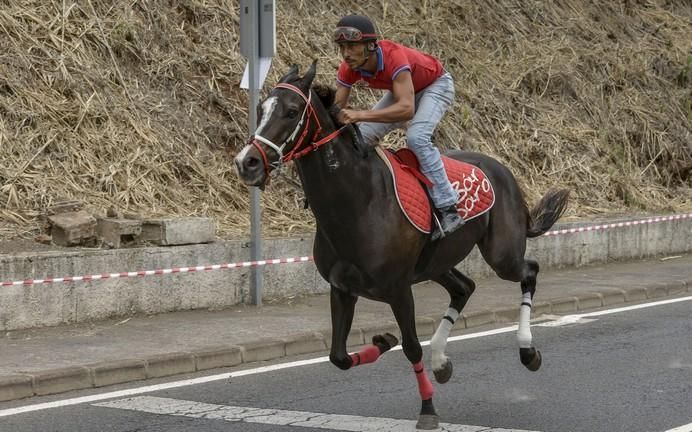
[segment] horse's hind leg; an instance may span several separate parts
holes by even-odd
[[[540,351],[536,350],[532,345],[532,335],[530,329],[530,314],[532,306],[532,301],[536,286],[536,277],[539,270],[539,266],[537,262],[532,260],[526,260],[527,271],[525,277],[521,280],[522,298],[522,302],[520,307],[519,322],[517,335],[520,351],[520,359],[523,365],[528,369],[532,371],[537,371],[541,365],[541,356]]]
[[[453,369],[453,365],[449,358],[445,355],[445,350],[449,334],[470,296],[475,289],[475,284],[472,280],[456,269],[452,268],[448,272],[432,279],[441,285],[446,289],[450,296],[450,303],[447,311],[440,323],[431,341],[432,361],[433,372],[437,382],[442,384],[448,382],[452,374]]]
[[[497,265],[484,254],[485,259],[493,268],[500,277],[505,280],[518,281],[521,283],[522,299],[520,308],[517,338],[519,345],[520,355],[520,359],[523,365],[532,371],[537,371],[541,365],[541,356],[540,351],[536,350],[532,345],[532,337],[530,329],[530,316],[533,299],[536,289],[536,279],[539,269],[537,261],[521,259],[521,264],[517,264],[516,260],[509,259]]]
[[[494,235],[479,244],[479,249],[485,260],[495,271],[498,276],[505,280],[521,283],[522,295],[517,336],[520,350],[520,357],[522,364],[532,371],[538,370],[541,365],[541,353],[532,346],[532,337],[530,329],[530,315],[533,299],[536,289],[536,279],[539,269],[538,262],[524,258],[526,243],[525,237],[520,237],[518,232],[500,226],[494,231]]]
[[[405,355],[412,365],[418,385],[419,392],[422,402],[420,414],[416,427],[417,430],[434,430],[439,428],[439,418],[435,411],[432,399],[434,388],[432,383],[427,375],[422,358],[423,352],[417,336],[415,324],[415,308],[410,285],[406,291],[393,302],[390,305],[402,335],[402,347]]]

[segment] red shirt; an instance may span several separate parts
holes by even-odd
[[[440,60],[430,55],[389,40],[380,40],[376,51],[377,59],[377,70],[374,75],[361,69],[353,70],[345,62],[341,62],[337,75],[337,83],[349,88],[358,81],[365,81],[370,88],[392,90],[394,80],[401,71],[409,70],[411,74],[415,92],[424,89],[443,74],[444,70]]]

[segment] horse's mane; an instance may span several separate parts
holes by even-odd
[[[337,114],[341,108],[334,104],[335,100],[336,91],[334,88],[327,85],[317,83],[312,85],[312,89],[317,95],[324,107],[325,107],[337,126],[342,126],[338,121]],[[352,124],[347,128],[357,152],[364,158],[366,158],[373,148],[368,146],[363,143],[361,135],[356,124]]]
[[[312,85],[312,88],[318,96],[324,107],[328,110],[334,105],[336,89],[327,85],[317,83]]]

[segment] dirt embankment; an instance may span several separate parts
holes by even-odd
[[[367,13],[378,23],[382,35],[438,55],[456,79],[457,102],[439,130],[437,141],[444,148],[461,147],[488,153],[508,164],[532,201],[552,186],[567,186],[573,191],[569,217],[617,213],[692,211],[692,5],[688,0],[508,2],[457,0],[440,2],[415,0],[370,2],[330,1],[277,0],[278,51],[266,88],[296,62],[306,67],[313,58],[319,59],[318,82],[332,83],[339,58],[329,36],[338,17],[348,12]],[[247,135],[247,94],[238,87],[246,61],[238,52],[238,5],[236,1],[206,0],[108,2],[97,0],[0,0],[0,238],[33,235],[39,228],[39,216],[51,203],[63,199],[80,199],[97,215],[111,206],[145,215],[205,215],[217,219],[222,236],[237,236],[249,230],[247,192],[235,176],[229,155],[241,148]],[[311,214],[301,208],[301,194],[279,178],[263,196],[266,235],[284,235],[311,229]],[[356,100],[361,107],[371,104],[377,95],[363,89]]]

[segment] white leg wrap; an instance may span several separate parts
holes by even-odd
[[[430,344],[432,353],[432,364],[433,370],[439,370],[448,358],[444,354],[449,334],[454,325],[453,323],[459,318],[459,312],[453,308],[449,308],[446,314],[445,318],[443,318],[432,339]],[[451,321],[446,318],[449,317]]]
[[[530,316],[532,304],[531,294],[528,292],[523,294],[522,299],[522,304],[520,307],[519,320],[517,338],[520,348],[531,348],[532,336],[530,329]]]

